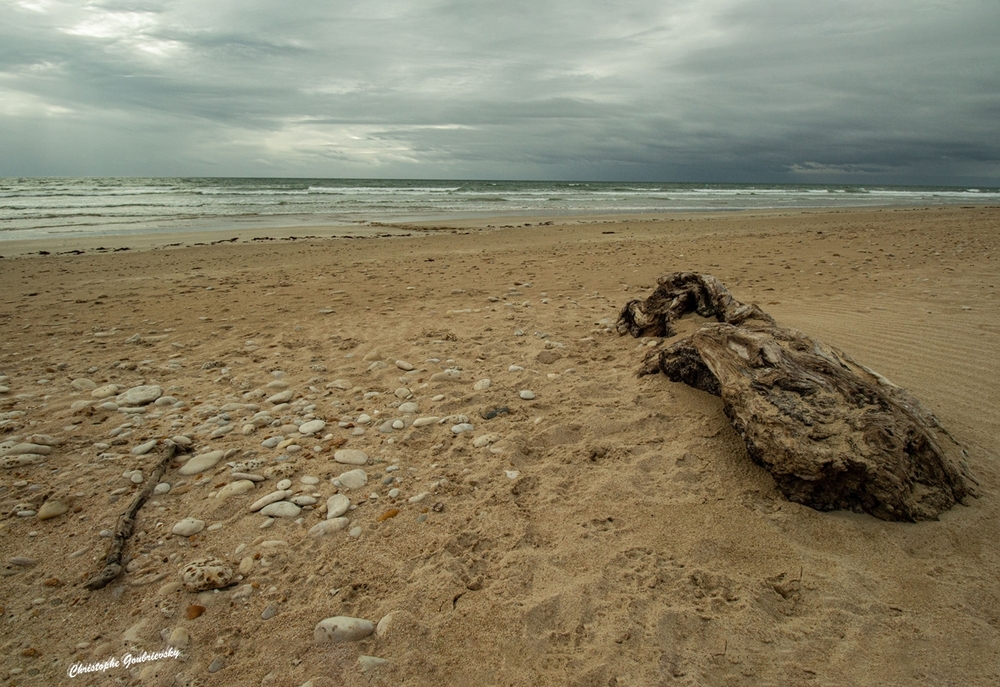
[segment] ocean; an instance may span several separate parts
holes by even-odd
[[[977,188],[886,186],[583,182],[234,178],[0,178],[0,240],[206,229],[232,230],[244,227],[342,225],[346,226],[427,220],[440,221],[480,217],[555,216],[840,207],[1000,204],[1000,188]]]

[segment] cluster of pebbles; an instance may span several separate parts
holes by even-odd
[[[496,473],[514,481],[520,473],[503,464],[502,433],[480,431],[476,426],[509,415],[511,406],[536,399],[533,390],[523,389],[495,394],[496,404],[477,415],[433,410],[454,405],[447,389],[498,390],[490,379],[467,380],[455,362],[428,359],[419,366],[372,351],[361,362],[359,374],[377,378],[392,367],[400,374],[395,388],[314,377],[303,386],[293,386],[284,371],[270,370],[271,381],[258,386],[216,362],[201,367],[235,391],[188,397],[183,384],[142,379],[130,385],[92,380],[99,369],[68,380],[63,394],[54,380],[44,380],[47,394],[10,394],[19,384],[0,375],[0,426],[7,434],[0,446],[0,508],[9,517],[26,523],[71,518],[80,543],[66,556],[81,579],[92,573],[113,532],[115,518],[147,483],[161,450],[176,446],[173,462],[153,489],[138,518],[135,538],[120,583],[135,587],[161,582],[158,595],[203,594],[230,588],[234,599],[247,599],[253,592],[252,578],[267,558],[247,555],[246,541],[228,555],[212,544],[216,531],[246,528],[248,518],[258,530],[278,529],[275,523],[288,522],[274,538],[258,537],[248,545],[263,550],[292,546],[296,541],[339,536],[361,538],[366,524],[409,515],[421,524],[445,506],[433,496],[449,481],[426,465],[405,465],[405,452],[393,450],[418,436],[434,443],[432,452],[461,437],[473,448],[497,457]],[[388,626],[389,615],[379,625],[366,619],[338,616],[318,620],[313,637],[317,643],[356,642]],[[3,575],[17,575],[39,564],[30,553],[32,538],[45,533],[32,529],[23,541],[24,552],[6,560]],[[46,422],[50,408],[63,406],[62,429],[46,434],[20,431]],[[171,646],[188,651],[191,635],[179,625],[162,635]],[[87,425],[98,425],[105,436],[88,442],[80,437]],[[376,656],[361,656],[363,669],[386,663]],[[82,642],[79,655],[108,650]],[[142,361],[152,378],[153,361]],[[513,364],[509,372],[518,374],[525,368]],[[178,370],[176,358],[166,370]],[[224,665],[212,662],[209,673]],[[274,616],[274,606],[261,617]]]

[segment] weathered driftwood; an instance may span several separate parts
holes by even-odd
[[[681,272],[660,277],[658,288],[646,301],[633,300],[623,308],[617,325],[619,333],[637,336],[672,336],[671,323],[689,311],[718,319],[665,349],[651,353],[638,374],[664,373],[670,378],[721,397],[726,415],[744,440],[750,456],[769,471],[786,497],[819,510],[847,509],[867,512],[882,519],[910,521],[936,519],[939,514],[973,493],[975,481],[966,468],[966,452],[915,397],[843,353],[795,330],[781,327],[757,306],[737,302],[721,282],[711,275]]]
[[[166,448],[144,487],[135,497],[129,507],[118,520],[109,552],[105,559],[105,564],[101,570],[86,581],[84,586],[92,590],[101,589],[118,577],[122,570],[122,559],[125,546],[131,536],[137,514],[156,486],[167,469],[177,450],[177,446],[171,443]]]

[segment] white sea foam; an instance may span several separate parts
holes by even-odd
[[[109,178],[0,179],[0,240],[45,235],[192,229],[217,229],[229,231],[239,227],[298,224],[355,225],[368,223],[489,216],[658,213],[706,210],[964,204],[992,204],[1000,202],[1000,190],[930,187],[811,185],[476,181],[192,178],[188,179]]]

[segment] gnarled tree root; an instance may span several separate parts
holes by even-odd
[[[637,336],[671,336],[673,322],[689,311],[718,320],[646,358],[639,375],[662,372],[672,379],[721,397],[725,413],[745,443],[750,457],[770,472],[780,490],[791,500],[821,510],[843,509],[866,512],[886,520],[912,521],[933,519],[975,491],[975,482],[966,465],[967,453],[940,424],[936,417],[909,393],[843,353],[792,329],[780,327],[758,307],[737,302],[714,276],[679,271],[659,278],[657,290],[646,300],[631,300],[622,310],[617,325],[619,333]]]

